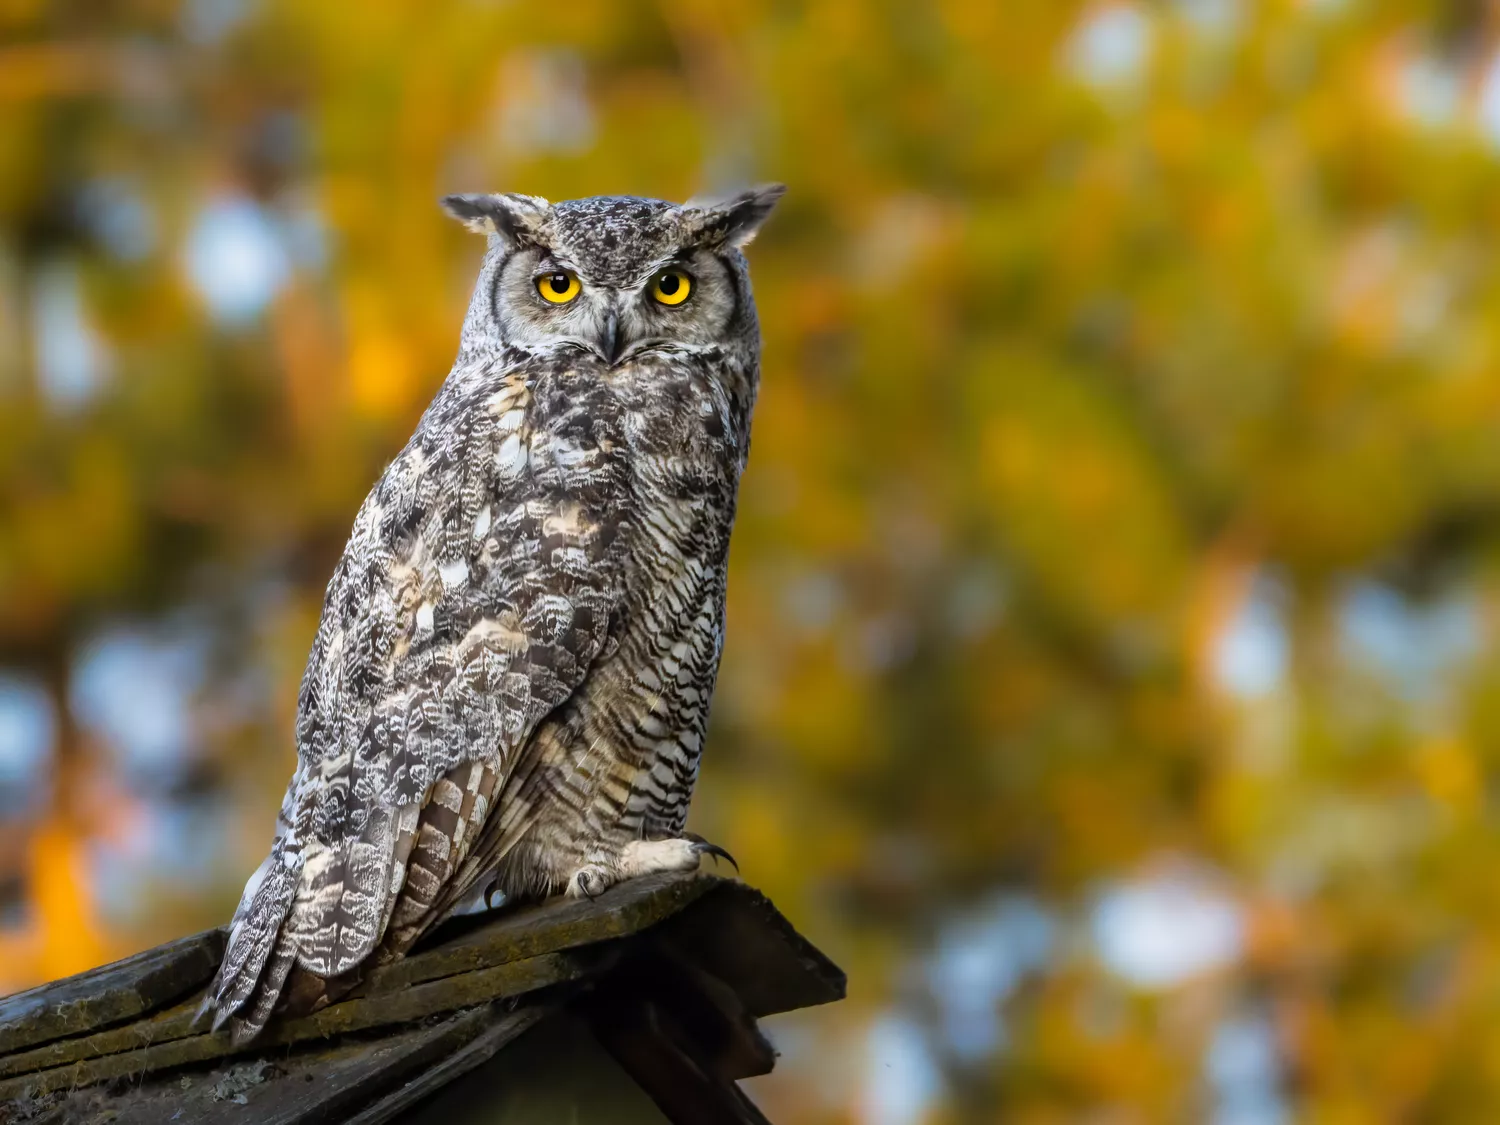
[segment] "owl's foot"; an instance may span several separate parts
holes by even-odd
[[[683,839],[691,842],[697,855],[707,855],[713,857],[716,867],[719,859],[727,861],[734,869],[737,875],[739,871],[737,862],[729,852],[721,847],[706,840],[700,835],[693,833],[684,833]]]
[[[569,881],[566,893],[569,898],[595,898],[617,883],[629,879],[662,872],[680,872],[696,870],[703,854],[725,859],[738,870],[737,863],[727,851],[695,834],[689,833],[680,838],[653,840],[635,840],[628,843],[614,863],[590,863],[578,869]]]

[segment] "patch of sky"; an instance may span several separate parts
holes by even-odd
[[[1398,101],[1407,114],[1424,126],[1435,127],[1451,124],[1457,119],[1462,107],[1463,94],[1462,77],[1456,68],[1442,59],[1428,54],[1419,54],[1405,61],[1399,70],[1396,89]]]
[[[79,722],[105,744],[126,778],[150,783],[172,777],[190,754],[193,742],[192,703],[204,680],[205,640],[191,635],[164,635],[131,628],[120,628],[103,633],[84,646],[74,670],[71,707]]]
[[[282,242],[292,262],[297,268],[312,272],[320,271],[326,266],[329,256],[329,233],[321,212],[312,199],[290,192],[279,204],[283,217],[281,224]]]
[[[1500,145],[1500,49],[1489,58],[1480,83],[1476,106],[1477,123],[1484,136],[1493,144]]]
[[[255,319],[290,280],[292,261],[280,223],[265,207],[244,195],[226,194],[213,197],[201,208],[191,224],[184,249],[183,263],[188,279],[204,300],[212,316],[226,326],[243,326]]]
[[[1067,41],[1064,50],[1064,62],[1068,69],[1084,81],[1097,87],[1110,88],[1132,84],[1141,77],[1152,48],[1153,28],[1149,15],[1134,3],[1097,3],[1087,10],[1082,21]]]
[[[1110,886],[1096,900],[1089,920],[1093,943],[1102,962],[1112,972],[1137,987],[1163,990],[1235,962],[1240,956],[1244,940],[1242,911],[1210,874],[1195,867],[1176,867]]]
[[[1047,966],[1057,939],[1057,926],[1052,917],[1030,897],[1006,894],[970,913],[964,914],[944,927],[926,969],[927,983],[939,1007],[941,1033],[948,1048],[961,1060],[976,1061],[991,1055],[1004,1041],[999,1007],[1025,978]]]
[[[223,879],[227,866],[233,862],[229,841],[232,834],[223,831],[227,809],[218,801],[200,799],[186,801],[164,798],[142,801],[121,838],[95,844],[90,859],[100,910],[119,923],[139,922],[143,906],[151,901],[153,886],[173,888],[207,888]]]
[[[19,675],[0,674],[0,817],[13,817],[25,814],[35,802],[44,783],[57,732],[56,716],[50,696],[41,684],[33,678]]]
[[[1352,582],[1341,594],[1338,605],[1339,642],[1346,657],[1371,669],[1391,681],[1400,693],[1413,700],[1430,698],[1439,693],[1455,668],[1476,656],[1481,649],[1480,608],[1472,591],[1455,591],[1426,604],[1412,601],[1390,586],[1371,581]]]
[[[1277,688],[1285,675],[1289,650],[1285,617],[1285,593],[1280,583],[1262,573],[1253,582],[1250,592],[1214,645],[1212,663],[1214,676],[1226,691],[1244,697],[1262,696]]]
[[[59,259],[41,266],[34,281],[33,332],[35,342],[37,375],[42,396],[56,409],[70,411],[86,405],[101,389],[109,374],[109,356],[104,343],[90,323],[85,308],[80,277],[75,263]]]
[[[1238,1014],[1220,1022],[1214,1032],[1204,1059],[1205,1075],[1212,1093],[1213,1107],[1211,1118],[1212,1125],[1286,1125],[1291,1119],[1281,1091],[1282,1081],[1280,1058],[1272,1025],[1263,1015]]]
[[[1201,34],[1217,38],[1233,35],[1240,27],[1243,14],[1240,0],[1175,0],[1174,6],[1181,16],[1193,29]]]
[[[253,6],[250,0],[186,0],[181,9],[180,19],[183,34],[188,41],[200,46],[211,46],[220,42],[247,19]]]
[[[866,1037],[866,1068],[862,1086],[858,1119],[865,1125],[913,1125],[924,1120],[941,1089],[941,1076],[919,1023],[899,1014],[887,1013],[873,1021]]]
[[[103,178],[90,181],[81,189],[77,203],[79,219],[111,256],[123,262],[134,263],[146,258],[157,246],[159,234],[156,218],[137,186],[123,178]]]

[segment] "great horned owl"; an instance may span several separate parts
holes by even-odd
[[[726,558],[759,374],[759,329],[742,251],[784,191],[776,184],[708,205],[609,196],[554,204],[516,194],[448,196],[446,210],[489,240],[452,371],[407,443],[365,500],[328,588],[297,706],[298,763],[281,806],[270,854],[249,879],[233,921],[224,961],[203,1006],[242,1039],[259,1032],[275,1010],[310,1011],[349,989],[369,966],[399,956],[475,889],[491,888],[513,898],[599,894],[620,879],[694,867],[713,846],[683,832],[724,638]]]

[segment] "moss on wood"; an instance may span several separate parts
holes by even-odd
[[[574,986],[629,978],[653,957],[678,964],[686,975],[659,988],[672,997],[693,996],[723,1019],[692,1024],[702,1034],[743,1048],[726,1064],[728,1077],[767,1070],[773,1057],[752,1022],[755,1015],[834,1000],[843,994],[843,974],[797,933],[764,897],[742,884],[710,876],[665,875],[627,882],[592,902],[553,902],[488,918],[459,920],[440,931],[427,949],[378,969],[346,999],[310,1016],[275,1021],[255,1042],[236,1046],[227,1033],[209,1033],[193,1025],[199,998],[222,953],[223,934],[215,930],[0,1003],[0,1042],[14,1045],[0,1056],[0,1121],[23,1100],[29,1113],[65,1103],[72,1109],[107,1105],[118,1122],[152,1120],[148,1107],[165,1105],[173,1082],[229,1081],[259,1060],[274,1059],[276,1098],[292,1098],[274,1120],[300,1121],[294,1084],[282,1072],[295,1061],[299,1080],[364,1074],[371,1090],[339,1111],[339,1120],[354,1106],[382,1121],[381,1098],[404,1105],[421,1094],[414,1084],[407,1097],[382,1060],[420,1059],[409,1081],[433,1090],[472,1053],[489,1050],[469,1033],[488,1035],[503,1019],[533,1020],[579,994]],[[442,1026],[451,1030],[433,1040],[427,1033]],[[254,1101],[271,1096],[257,1086]]]
[[[327,1035],[341,1032],[337,1020],[358,1018],[364,1008],[351,1006],[355,1000],[398,994],[414,985],[467,975],[442,994],[457,997],[448,1007],[483,1000],[491,978],[475,974],[570,949],[579,948],[638,933],[681,910],[719,882],[712,877],[659,876],[626,884],[595,901],[556,902],[507,913],[479,928],[381,968],[346,1001],[313,1016],[273,1028],[262,1041],[269,1041],[283,1030],[302,1028],[310,1020]],[[33,1048],[0,1055],[0,1080],[194,1037],[199,993],[186,1001],[125,1026],[58,1039]],[[139,982],[134,993],[115,984],[99,997],[133,995],[140,1001],[168,979],[158,966],[136,964],[137,958],[34,991],[40,996],[63,994],[105,977]],[[178,970],[177,982],[193,979],[187,990],[203,984],[213,972],[222,949],[222,933],[213,931],[185,940],[213,950],[214,963],[205,971],[176,943],[150,952],[164,955]],[[557,974],[542,985],[568,978],[561,962],[537,962],[492,978],[524,981],[541,972],[542,965]],[[87,1031],[79,1023],[95,1008],[72,1008],[72,1027]],[[60,1025],[34,1021],[39,1033]],[[417,1018],[442,1009],[428,1008],[417,1013]],[[404,1010],[404,1000],[386,1010]],[[118,1001],[109,1011],[126,1010]],[[526,990],[516,986],[507,995]]]
[[[226,1031],[193,1035],[23,1074],[0,1081],[0,1099],[25,1098],[132,1074],[142,1074],[232,1055],[260,1052],[269,1047],[283,1046],[410,1022],[495,1000],[511,997],[578,978],[603,965],[606,959],[601,953],[570,951],[535,957],[409,987],[397,993],[351,999],[307,1016],[274,1025],[251,1043],[235,1045]]]
[[[204,985],[216,971],[224,950],[224,931],[212,930],[168,943],[107,966],[0,1000],[0,1056],[62,1037],[91,1032],[153,1011]]]

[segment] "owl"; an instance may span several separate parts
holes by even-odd
[[[266,858],[246,884],[204,1012],[244,1041],[276,1014],[314,1011],[350,989],[370,967],[403,955],[421,935],[477,891],[525,900],[558,893],[594,897],[622,879],[696,867],[704,853],[727,854],[685,830],[725,634],[726,560],[759,376],[759,328],[743,251],[785,190],[771,184],[710,204],[606,196],[559,203],[517,194],[448,196],[445,209],[488,241],[453,367],[410,439],[365,499],[328,587],[297,705],[297,759]]]

